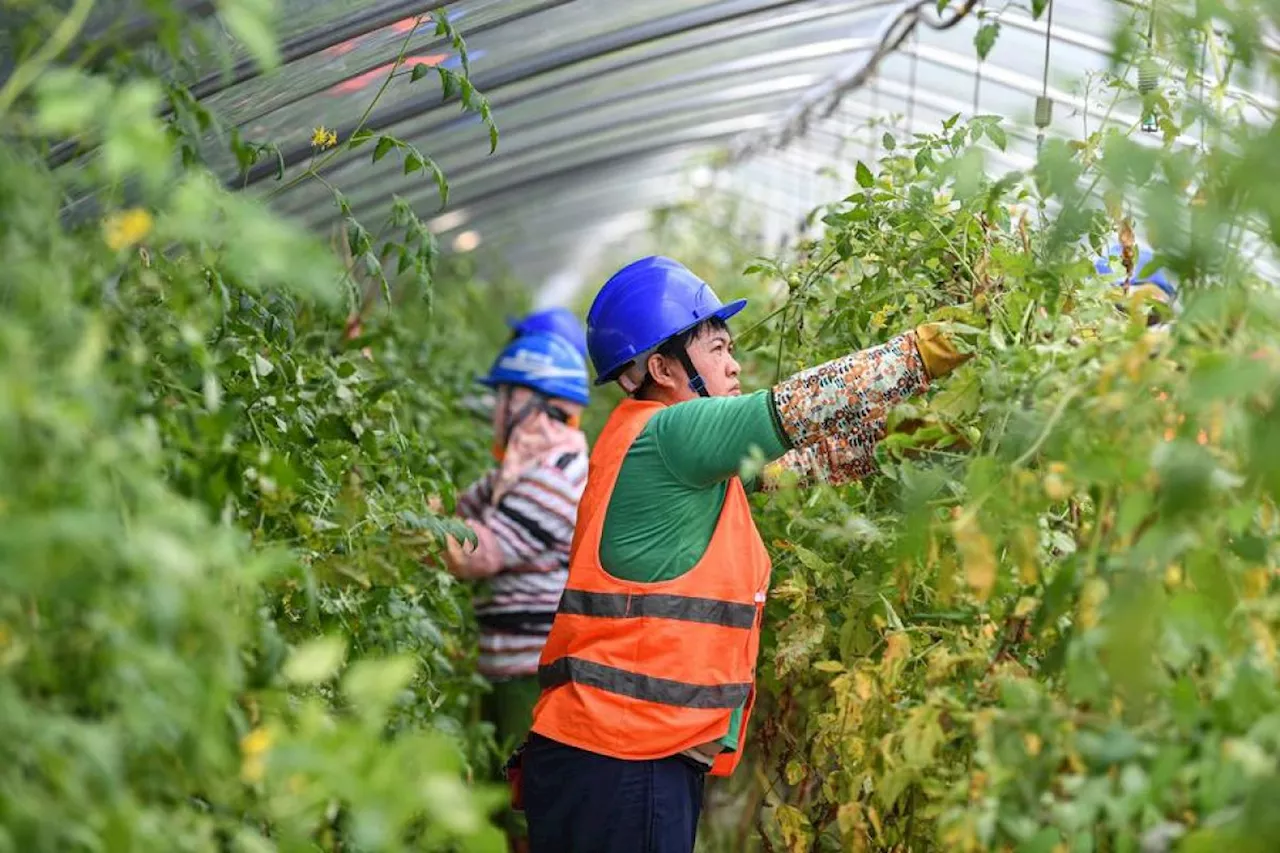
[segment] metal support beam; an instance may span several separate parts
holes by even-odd
[[[474,82],[483,91],[494,89],[517,81],[581,63],[597,57],[712,25],[735,20],[761,12],[782,9],[803,0],[724,0],[710,6],[638,24],[618,32],[587,39],[535,58],[500,69],[489,75],[478,75]],[[406,103],[375,113],[363,126],[375,132],[411,118],[418,117],[429,110],[442,105],[442,99],[437,95],[409,99]],[[251,169],[244,183],[234,180],[227,182],[227,188],[234,190],[262,181],[276,172],[275,163],[261,163]],[[312,150],[309,144],[300,144],[282,153],[285,168],[295,166],[311,156]],[[347,138],[358,128],[353,123],[337,129],[339,138]]]

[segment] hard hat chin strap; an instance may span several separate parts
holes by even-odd
[[[633,395],[643,386],[648,375],[647,366],[648,358],[657,351],[651,350],[634,360],[630,366],[616,380],[627,395]],[[688,377],[688,388],[704,398],[710,396],[704,380],[694,366],[686,348],[680,347],[676,354]]]
[[[504,419],[502,434],[502,446],[506,446],[515,430],[522,422],[535,413],[542,412],[555,421],[566,424],[571,423],[573,417],[563,409],[555,405],[546,397],[538,392],[532,392],[531,397],[515,413],[508,410]],[[506,391],[506,399],[510,400],[510,393]]]
[[[705,397],[710,396],[703,379],[700,374],[694,366],[686,347],[680,347],[677,354],[680,361],[688,377],[688,384],[689,388],[700,396]]]

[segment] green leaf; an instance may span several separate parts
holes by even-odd
[[[799,560],[804,566],[817,574],[822,574],[829,573],[832,568],[831,563],[813,551],[805,547],[798,544],[793,544],[793,550]]]
[[[440,77],[442,92],[442,98],[446,100],[452,96],[456,89],[456,84],[453,72],[448,69],[436,66]]]
[[[859,160],[856,166],[856,180],[860,187],[867,188],[871,188],[874,184],[874,177],[869,169],[863,162]]]
[[[346,642],[339,637],[329,636],[310,641],[296,648],[285,663],[281,674],[290,682],[301,684],[314,684],[326,680],[336,673],[344,658],[346,651]]]
[[[1059,831],[1052,827],[1045,827],[1031,837],[1022,842],[1018,849],[1018,853],[1052,853],[1061,842],[1061,836]]]
[[[985,60],[994,46],[1000,31],[1000,24],[997,22],[983,23],[975,35],[974,42],[979,58]]]
[[[397,140],[388,136],[380,136],[376,145],[372,158],[372,162],[377,162],[393,149],[397,146]]]
[[[890,133],[885,132],[882,137],[882,144],[886,151],[893,152],[896,148],[896,140]]]
[[[405,654],[384,660],[362,660],[352,665],[342,681],[343,693],[364,716],[379,722],[400,693],[406,688],[414,676],[416,665],[413,659]]]
[[[227,28],[235,38],[242,42],[263,70],[273,69],[279,64],[280,58],[276,41],[271,29],[270,19],[274,16],[274,0],[222,0],[219,4],[219,14]]]
[[[1031,4],[1033,19],[1038,20],[1047,8],[1050,0],[1032,0]]]
[[[1007,146],[1007,136],[1004,130],[996,124],[991,124],[986,127],[986,134],[997,147],[1002,151],[1006,150]]]
[[[916,171],[922,173],[933,165],[933,157],[932,150],[927,147],[923,147],[916,154],[914,160],[914,164]]]

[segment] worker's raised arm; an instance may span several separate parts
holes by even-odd
[[[671,474],[686,486],[693,488],[705,488],[735,476],[742,461],[757,447],[770,459],[775,459],[787,452],[788,446],[776,420],[769,390],[740,396],[698,398],[664,408],[653,416],[648,426],[653,440],[652,445]],[[633,453],[646,452],[642,443]]]
[[[844,435],[824,437],[811,444],[792,449],[781,457],[767,464],[756,478],[745,484],[749,491],[774,491],[786,484],[801,488],[821,483],[837,486],[858,480],[875,473],[874,445],[883,437],[883,423],[877,427]]]
[[[964,360],[935,325],[927,325],[883,343],[804,370],[765,391],[739,397],[701,398],[671,406],[654,416],[652,425],[657,446],[669,469],[690,486],[702,488],[736,475],[742,461],[757,447],[768,461],[780,460],[769,470],[776,474],[784,468],[798,474],[802,483],[825,482],[839,484],[865,476],[873,470],[873,445],[883,437],[887,415],[894,406],[926,390],[931,379],[949,372]],[[771,483],[768,474],[759,485],[767,489]]]

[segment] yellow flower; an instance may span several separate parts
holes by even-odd
[[[148,211],[138,208],[134,208],[109,215],[103,225],[104,238],[109,247],[117,251],[135,245],[143,240],[152,231],[153,219]]]
[[[312,146],[320,150],[324,150],[337,144],[337,137],[335,132],[321,126],[314,129],[311,141]]]
[[[271,732],[262,726],[253,730],[243,737],[240,742],[242,757],[241,778],[247,783],[251,784],[261,780],[265,770],[265,754],[269,749],[273,738]]]

